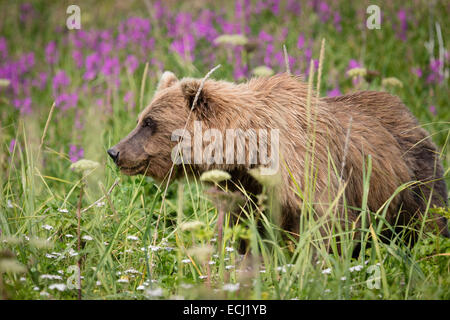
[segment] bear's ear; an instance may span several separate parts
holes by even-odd
[[[175,75],[175,74],[169,71],[165,71],[162,75],[158,84],[156,91],[157,91],[168,88],[169,87],[176,83],[178,80],[178,79]]]
[[[188,107],[191,108],[198,91],[201,85],[201,80],[197,79],[186,78],[181,81],[181,88],[183,95],[187,102]],[[208,92],[208,83],[206,82],[203,87],[199,94],[198,98],[194,107],[195,112],[200,115],[206,116],[208,111],[212,108],[213,99]]]

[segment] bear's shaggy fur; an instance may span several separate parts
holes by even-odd
[[[161,79],[152,102],[140,115],[137,127],[124,139],[110,150],[117,164],[126,175],[146,174],[159,179],[166,177],[172,166],[171,153],[178,141],[171,141],[171,135],[176,129],[185,128],[193,136],[195,120],[201,121],[203,130],[215,127],[225,136],[226,129],[279,129],[280,134],[279,145],[281,182],[277,188],[282,215],[281,227],[292,232],[298,232],[301,200],[296,191],[305,189],[305,170],[312,170],[307,168],[308,145],[314,144],[314,207],[318,215],[324,215],[341,187],[345,183],[345,200],[349,207],[360,208],[362,203],[364,167],[369,154],[372,158],[372,169],[367,207],[372,211],[379,209],[402,184],[413,181],[418,182],[394,198],[390,204],[386,217],[389,223],[409,224],[414,219],[419,221],[429,198],[432,206],[445,206],[447,202],[447,191],[437,149],[427,133],[398,98],[387,93],[366,91],[333,98],[316,99],[314,91],[309,106],[307,85],[298,78],[285,74],[252,79],[246,83],[238,84],[222,81],[206,80],[191,115],[191,106],[201,83],[200,79],[185,78],[179,81],[172,73],[166,72]],[[235,183],[243,185],[248,192],[258,194],[262,188],[248,173],[248,169],[255,166],[247,164],[191,164],[190,169],[197,174],[215,168],[230,172]],[[446,218],[434,215],[426,227],[437,229],[442,235],[449,236]],[[348,212],[348,219],[359,224],[358,210]]]

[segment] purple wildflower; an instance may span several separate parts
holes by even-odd
[[[128,55],[125,62],[125,65],[127,69],[130,73],[134,73],[134,72],[137,68],[139,64],[138,59],[133,55]]]
[[[419,78],[421,78],[423,74],[422,70],[420,70],[422,69],[418,67],[416,68],[411,68],[411,73],[413,73],[415,75]]]
[[[400,30],[398,30],[397,34],[400,39],[404,41],[406,41],[407,36],[406,35],[407,27],[408,29],[407,15],[405,10],[402,9],[397,12],[397,17],[400,22]]]
[[[52,41],[48,43],[45,49],[45,54],[47,63],[51,65],[57,63],[59,56],[56,46],[56,42]]]
[[[134,95],[132,91],[128,91],[125,95],[123,99],[124,103],[126,104],[126,108],[128,111],[134,109],[135,105],[134,99]]]
[[[441,72],[441,61],[437,59],[432,58],[430,61],[429,68],[430,66],[430,72],[427,78],[426,82],[430,84],[431,83],[441,83],[444,79],[444,77]]]
[[[300,34],[298,38],[297,44],[297,48],[301,50],[304,46],[305,42],[305,38],[304,34]]]
[[[437,108],[433,105],[430,105],[429,107],[429,111],[435,116],[437,114],[436,109]]]
[[[70,160],[72,163],[76,162],[84,157],[84,149],[80,147],[79,148],[75,145],[74,144],[70,144],[69,149],[69,156]]]
[[[55,92],[62,88],[66,87],[70,84],[70,80],[66,73],[60,69],[53,78],[52,87]]]
[[[119,59],[116,57],[112,57],[114,58],[105,58],[104,63],[101,69],[101,71],[105,76],[109,76],[113,75],[116,76],[119,74],[120,70],[120,66]]]
[[[14,150],[16,143],[16,139],[12,138],[14,139],[11,139],[9,147],[9,151],[11,154]]]
[[[334,97],[341,96],[342,94],[338,86],[335,87],[335,88],[327,92],[327,96],[330,97]]]

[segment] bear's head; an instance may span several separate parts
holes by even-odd
[[[138,118],[136,128],[117,144],[107,151],[109,155],[124,174],[129,175],[145,174],[160,180],[164,179],[172,167],[172,151],[179,141],[173,139],[173,133],[184,128],[191,133],[195,120],[204,120],[214,110],[214,118],[220,111],[220,104],[213,103],[215,97],[207,92],[213,92],[217,85],[218,81],[206,81],[197,100],[195,108],[191,111],[191,107],[201,83],[200,79],[185,78],[179,81],[173,73],[165,71],[162,76],[156,90],[154,97],[149,106],[144,109]]]

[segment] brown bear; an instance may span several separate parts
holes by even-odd
[[[391,224],[406,225],[415,220],[419,221],[429,202],[431,206],[447,206],[447,191],[437,149],[427,133],[399,99],[385,92],[364,91],[334,98],[317,98],[314,92],[308,95],[308,86],[300,78],[286,74],[251,79],[245,83],[237,84],[224,81],[206,80],[187,78],[180,80],[171,72],[164,72],[151,103],[140,115],[135,129],[108,152],[121,171],[128,175],[145,174],[161,180],[172,174],[172,166],[179,175],[186,171],[179,170],[181,158],[189,167],[188,172],[199,174],[211,169],[221,169],[229,172],[236,186],[243,186],[248,193],[254,195],[261,192],[261,186],[249,173],[249,169],[265,165],[258,156],[260,148],[252,154],[246,154],[242,162],[235,161],[256,141],[264,142],[272,154],[278,152],[279,163],[276,173],[281,181],[276,187],[281,210],[281,227],[293,233],[298,233],[302,200],[299,195],[311,181],[305,179],[308,175],[314,179],[313,204],[317,216],[330,214],[330,205],[338,194],[343,195],[349,208],[361,208],[363,200],[363,183],[369,154],[372,160],[367,209],[377,211],[403,183],[416,182],[391,199],[385,219]],[[209,154],[213,161],[202,154],[186,161],[184,153],[195,153],[191,138],[198,130],[203,134],[209,133],[209,138],[198,142],[205,148],[212,137],[225,137],[229,129],[244,132],[254,131],[224,153],[213,152]],[[433,228],[448,238],[449,234],[446,218],[437,215],[428,217],[427,230]],[[275,142],[265,135],[252,139],[257,132],[262,129],[266,132],[276,130],[279,140]],[[346,218],[358,227],[361,222],[358,210],[350,210]],[[178,136],[189,143],[180,147],[180,139],[174,139],[174,132],[181,132]],[[274,143],[279,143],[275,152],[272,148]],[[182,156],[174,157],[174,149]]]

